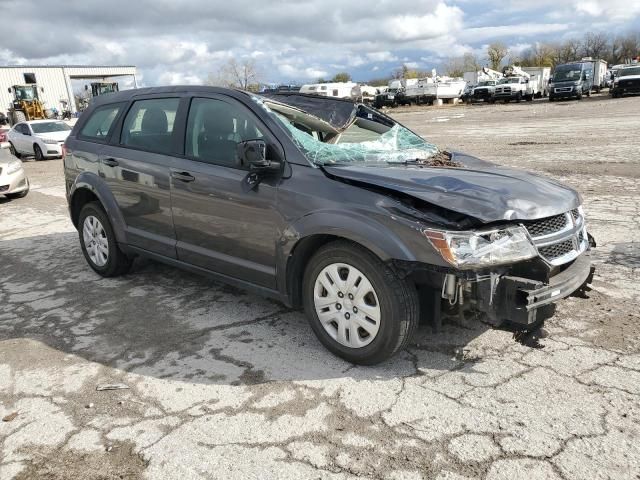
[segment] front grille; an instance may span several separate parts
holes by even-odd
[[[640,79],[632,79],[628,80],[620,80],[618,85],[622,88],[640,88]]]
[[[572,91],[573,87],[561,87],[559,88],[555,88],[554,91],[556,93],[567,93]]]
[[[559,265],[572,260],[587,249],[585,240],[584,219],[580,211],[577,207],[563,214],[523,223],[539,253],[546,261],[553,265]]]
[[[2,172],[3,170],[0,166],[0,175],[2,175]]]
[[[574,246],[572,240],[570,239],[545,247],[539,248],[540,254],[549,260],[554,260],[567,254],[574,250]]]
[[[536,221],[525,225],[530,235],[534,238],[551,234],[559,231],[566,227],[567,219],[565,214],[561,214]]]
[[[9,189],[9,185],[2,185],[4,186],[0,186],[0,192],[3,192],[8,190]]]
[[[576,209],[571,210],[571,214],[573,218],[576,223],[579,221],[580,217],[579,209],[576,208]]]

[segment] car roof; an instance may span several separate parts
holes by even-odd
[[[174,86],[162,86],[141,88],[124,90],[117,92],[101,95],[92,99],[92,105],[98,105],[125,101],[129,101],[135,97],[156,94],[181,94],[186,93],[201,94],[226,94],[238,98],[242,97],[246,98],[250,93],[238,89],[208,86],[182,85]]]
[[[40,120],[33,120],[21,122],[21,123],[32,124],[42,123],[53,122],[60,122],[63,120],[53,119],[44,119]]]

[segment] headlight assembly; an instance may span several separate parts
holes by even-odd
[[[467,231],[463,232],[445,231],[426,229],[423,233],[444,259],[452,265],[458,268],[473,268],[511,263],[535,257],[537,252],[523,227],[514,226],[508,228],[483,231]]]
[[[46,144],[57,144],[58,142],[58,141],[54,139],[42,138],[44,139],[40,139]]]
[[[10,162],[7,168],[6,173],[8,174],[12,174],[22,169],[22,162],[19,160],[15,160],[11,162]]]

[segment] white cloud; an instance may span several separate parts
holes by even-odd
[[[365,55],[370,61],[375,62],[392,62],[398,60],[397,56],[393,54],[389,51],[380,51],[376,52],[369,52]]]
[[[481,9],[472,0],[378,0],[369,3],[326,0],[322,3],[309,0],[282,0],[278,2],[199,0],[180,2],[173,0],[111,0],[107,10],[99,0],[84,0],[60,9],[55,2],[22,0],[2,3],[3,18],[13,18],[0,46],[0,64],[33,63],[134,64],[149,86],[164,83],[193,83],[215,75],[228,58],[253,58],[267,82],[307,81],[345,71],[364,81],[375,66],[380,75],[403,63],[419,62],[422,68],[437,67],[448,57],[472,53],[483,58],[487,43],[499,39],[517,49],[542,41],[552,41],[582,36],[589,31],[622,32],[640,25],[640,0],[483,0]]]

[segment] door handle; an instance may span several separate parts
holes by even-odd
[[[102,163],[107,166],[114,167],[118,166],[119,164],[120,163],[116,160],[112,158],[106,158],[102,160]]]
[[[196,178],[187,172],[171,172],[171,177],[178,180],[185,182],[193,182]]]

